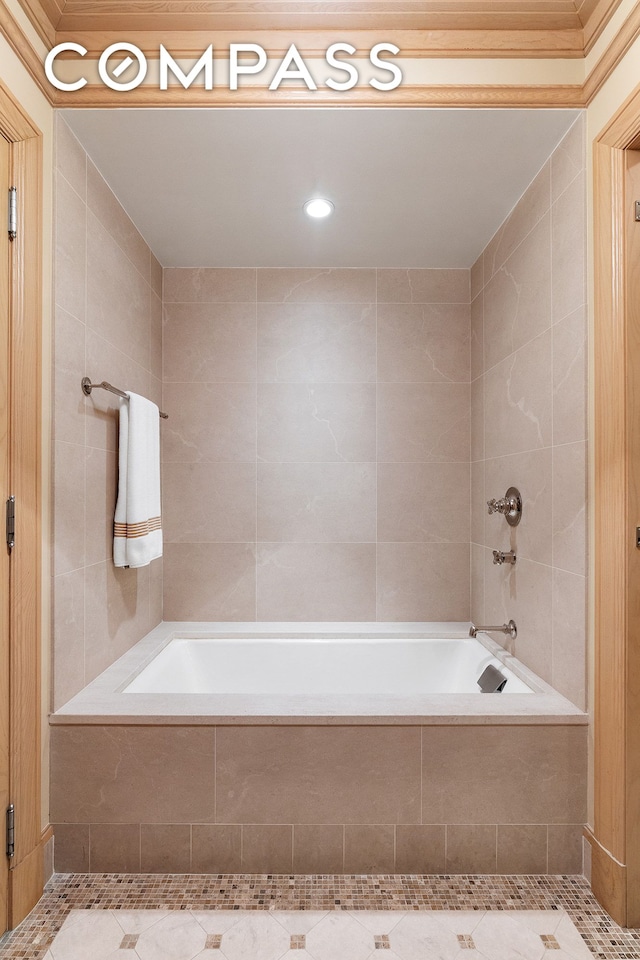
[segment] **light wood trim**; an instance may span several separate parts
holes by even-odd
[[[48,47],[52,47],[56,42],[55,38],[56,28],[60,17],[60,13],[55,4],[49,0],[20,0],[20,5],[26,14],[31,24],[42,41]]]
[[[33,80],[50,103],[54,102],[54,91],[46,78],[41,57],[32,46],[30,41],[24,34],[20,26],[4,3],[0,2],[0,31]]]
[[[0,551],[0,673],[2,685],[0,696],[0,811],[7,808],[10,802],[10,721],[9,698],[10,655],[9,602],[10,560],[6,549]],[[0,234],[0,441],[0,488],[7,491],[9,480],[9,444],[10,372],[9,350],[10,328],[10,243],[7,231]],[[7,930],[10,912],[9,865],[7,859],[2,856],[0,864],[0,931]],[[10,176],[11,146],[4,137],[0,137],[0,183],[2,191],[5,195],[11,184]]]
[[[620,4],[621,0],[585,0],[585,2],[578,6],[578,17],[583,25],[584,51],[585,55],[589,53]]]
[[[41,536],[41,412],[42,216],[42,136],[12,95],[0,83],[0,131],[12,144],[12,181],[18,189],[19,235],[12,245],[10,373],[11,395],[10,484],[16,499],[16,546],[11,559],[10,785],[12,802],[16,804],[16,848],[10,876],[10,926],[15,926],[28,913],[42,893],[41,780]]]
[[[591,831],[586,829],[584,835],[591,847],[591,888],[599,902],[607,905],[607,911],[614,920],[622,926],[626,923],[626,902],[627,872],[626,867],[615,859],[597,840]]]
[[[640,5],[636,5],[624,23],[621,29],[586,79],[584,86],[584,96],[586,104],[590,103],[623,58],[631,46],[640,35]]]

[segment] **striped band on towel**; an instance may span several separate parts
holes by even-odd
[[[119,522],[114,522],[114,537],[132,539],[145,536],[155,530],[161,529],[161,517],[157,516],[145,521],[130,524]]]

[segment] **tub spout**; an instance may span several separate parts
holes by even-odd
[[[510,620],[509,622],[501,625],[478,626],[472,625],[469,631],[469,637],[476,637],[478,632],[499,632],[509,636],[514,640],[517,638],[517,627],[514,620]]]

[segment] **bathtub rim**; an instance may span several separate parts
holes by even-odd
[[[533,689],[532,693],[511,694],[507,697],[475,694],[430,694],[423,697],[387,696],[361,696],[355,710],[352,697],[339,696],[325,697],[265,697],[203,694],[123,693],[122,689],[174,638],[196,639],[218,635],[269,639],[291,637],[343,637],[347,639],[468,639],[470,622],[316,623],[280,622],[161,622],[69,701],[49,716],[50,724],[247,725],[374,725],[559,724],[586,724],[589,716],[560,694],[486,634],[477,637],[488,651]]]

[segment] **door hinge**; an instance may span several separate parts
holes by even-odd
[[[8,858],[12,858],[14,856],[15,848],[15,811],[14,804],[10,804],[6,812],[6,854]]]
[[[9,240],[12,241],[16,239],[17,235],[17,190],[14,186],[9,189],[8,225],[8,232]]]
[[[8,550],[12,550],[15,545],[15,496],[11,495],[6,502],[6,541]]]

